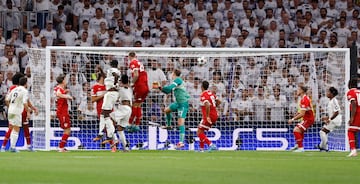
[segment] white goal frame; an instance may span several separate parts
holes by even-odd
[[[209,57],[214,56],[225,55],[229,56],[234,55],[239,55],[240,52],[243,55],[249,56],[256,55],[255,51],[258,53],[268,53],[272,55],[281,54],[287,54],[285,53],[293,54],[312,51],[311,52],[317,51],[318,52],[345,52],[345,79],[344,83],[346,86],[350,78],[350,49],[346,48],[288,48],[284,49],[276,48],[255,48],[257,49],[249,48],[170,48],[138,47],[76,47],[54,46],[50,46],[45,49],[46,63],[46,73],[45,88],[49,89],[51,85],[50,85],[51,53],[52,50],[61,51],[76,51],[84,53],[92,53],[100,51],[104,53],[108,52],[114,54],[115,52],[122,55],[126,55],[130,51],[135,51],[140,57],[142,52],[146,52],[146,56],[162,56],[161,53],[166,53],[166,56],[172,55],[176,55],[177,53],[190,52],[195,56],[193,57],[198,57],[200,53]],[[46,145],[44,150],[51,150],[50,141],[51,135],[51,131],[49,131],[51,127],[50,122],[51,122],[50,111],[50,101],[51,91],[46,89],[45,95],[46,94],[45,114],[46,120],[45,127],[46,131],[45,136]],[[349,149],[346,130],[348,126],[346,122],[348,122],[350,113],[348,108],[345,108],[345,133],[346,141],[345,146],[346,150],[350,150]],[[343,106],[348,107],[348,102]]]

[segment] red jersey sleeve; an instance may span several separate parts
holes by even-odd
[[[347,98],[349,102],[353,100],[356,100],[357,99],[356,95],[355,90],[352,89],[348,91],[347,94]]]

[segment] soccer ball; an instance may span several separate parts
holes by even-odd
[[[201,65],[205,65],[207,62],[206,58],[203,56],[198,58],[197,57],[198,64]]]

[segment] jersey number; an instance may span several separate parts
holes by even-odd
[[[15,103],[17,96],[18,98],[18,93],[14,92],[16,93],[13,93],[11,100],[11,103]]]

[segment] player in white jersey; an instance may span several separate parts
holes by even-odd
[[[112,60],[110,63],[110,67],[112,67],[108,69],[106,74],[106,78],[115,77],[115,78],[119,78],[121,75],[121,73],[118,68],[118,61],[116,60]]]
[[[28,98],[27,82],[27,78],[26,77],[22,77],[19,81],[19,86],[12,90],[6,97],[6,104],[8,104],[8,120],[10,125],[12,125],[13,129],[10,136],[10,152],[19,152],[16,148],[16,144],[18,139],[20,127],[22,126],[22,113],[24,109],[29,109]],[[30,111],[31,110],[27,110],[27,115],[28,119],[31,116]]]
[[[120,140],[123,146],[123,151],[129,151],[129,150],[124,132],[124,130],[129,124],[129,119],[131,115],[132,111],[132,107],[131,109],[132,103],[133,93],[131,88],[129,84],[129,79],[127,75],[122,75],[121,78],[121,82],[120,86],[118,90],[119,94],[119,98],[118,100],[120,104],[117,106],[115,106],[114,110],[110,115],[114,122],[116,123],[117,127],[117,131],[119,135]]]
[[[117,139],[114,135],[115,128],[112,121],[110,117],[110,115],[119,96],[119,94],[116,88],[118,77],[116,73],[117,72],[111,72],[110,68],[107,75],[109,76],[104,79],[104,84],[106,88],[107,91],[104,96],[102,107],[102,111],[100,117],[99,130],[98,134],[93,140],[93,141],[97,141],[101,139],[103,136],[103,129],[106,128],[107,136],[107,138],[103,143],[109,142],[111,144],[112,150],[114,153],[116,150],[116,145]],[[115,62],[117,67],[117,62],[118,61],[114,60],[110,63],[112,67]],[[114,75],[109,75],[112,74]]]
[[[321,140],[320,144],[315,147],[321,151],[329,151],[327,141],[328,143],[328,136],[327,134],[332,131],[337,127],[341,126],[342,117],[340,113],[340,107],[338,102],[336,98],[338,91],[335,87],[331,87],[327,90],[326,95],[330,100],[328,103],[327,108],[327,115],[321,119],[325,123],[323,127],[319,132]]]

